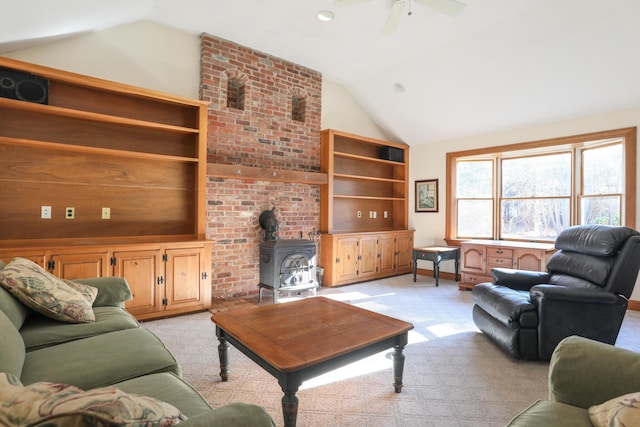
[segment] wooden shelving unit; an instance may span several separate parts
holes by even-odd
[[[321,227],[322,231],[328,233],[406,230],[408,225],[408,146],[364,137],[329,129],[322,132],[321,142],[322,146],[321,171],[327,173],[328,179],[327,185],[321,187],[321,200],[322,204]],[[383,159],[381,154],[385,146],[401,150],[403,155],[403,162]],[[375,217],[371,217],[370,212],[374,212]]]
[[[408,229],[408,146],[360,136],[329,129],[323,131],[321,137],[321,171],[327,174],[327,184],[321,186],[321,199],[322,265],[325,269],[325,285],[345,284],[372,278],[404,273],[410,270],[410,262],[406,263],[406,248],[410,246],[408,256],[410,260],[414,232]],[[383,152],[388,149],[399,150],[400,155],[397,161],[384,158]]]
[[[155,244],[163,252],[174,248],[198,248],[197,271],[189,277],[210,276],[210,246],[205,242],[206,218],[206,187],[207,103],[0,57],[0,66],[28,78],[34,76],[48,81],[48,102],[44,104],[0,97],[0,206],[0,252],[4,258],[32,254],[53,272],[65,275],[64,270],[56,270],[51,262],[56,254],[118,254],[120,249],[135,250],[135,245]],[[185,283],[180,286],[192,286],[194,291],[170,290],[197,299],[190,309],[210,306],[210,281],[198,279],[195,283]],[[90,265],[93,261],[79,262],[83,267],[67,276],[74,276],[79,272],[96,276],[115,273],[111,267]],[[131,277],[130,283],[135,292],[149,287],[139,279]],[[41,206],[51,206],[51,219],[40,218]],[[70,206],[75,209],[74,219],[67,218],[65,213]],[[102,219],[103,207],[110,208],[110,218]],[[166,304],[160,311],[167,312]]]

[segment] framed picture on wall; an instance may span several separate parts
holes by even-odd
[[[438,212],[438,179],[433,179],[429,180],[423,180],[415,181],[415,212]]]

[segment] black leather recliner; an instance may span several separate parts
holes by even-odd
[[[640,267],[640,233],[630,228],[599,225],[574,226],[562,231],[556,239],[555,246],[558,251],[551,256],[547,264],[547,272],[536,272],[508,269],[492,269],[493,283],[480,283],[472,289],[473,306],[473,319],[477,327],[503,350],[514,357],[532,360],[549,360],[557,344],[567,336],[577,335],[610,344],[615,344]]]

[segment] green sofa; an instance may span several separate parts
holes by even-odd
[[[571,336],[561,341],[552,354],[548,378],[549,386],[549,400],[539,400],[514,418],[507,426],[513,427],[554,427],[593,426],[589,416],[588,409],[628,394],[640,392],[640,354],[631,351],[577,336]],[[609,411],[611,415],[637,417],[640,410],[629,406],[617,406],[614,411]],[[608,424],[605,425],[639,425],[637,424]]]
[[[26,307],[4,288],[0,287],[0,336],[2,340],[0,347],[0,373],[12,374],[25,386],[36,383],[46,382],[72,385],[84,390],[113,386],[124,392],[151,397],[170,404],[177,408],[184,419],[180,424],[186,426],[274,426],[273,421],[264,408],[252,404],[237,403],[214,409],[203,399],[201,395],[181,378],[181,369],[179,363],[158,338],[148,330],[141,328],[137,321],[124,308],[124,302],[132,298],[127,282],[123,278],[110,277],[76,281],[99,289],[92,307],[96,318],[95,322],[77,324],[60,322],[41,315]],[[0,270],[6,265],[0,260]]]

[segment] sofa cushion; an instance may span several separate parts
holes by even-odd
[[[560,342],[554,351],[549,366],[549,387],[550,399],[586,409],[622,395],[640,390],[640,358],[636,352],[577,336],[571,336]]]
[[[22,425],[56,427],[91,425],[104,425],[115,426],[119,425],[170,426],[180,422],[180,413],[174,406],[150,397],[126,393],[114,387],[99,388],[85,391],[70,385],[40,382],[24,387],[16,376],[0,372],[0,399],[3,403],[0,407],[0,425]]]
[[[45,270],[37,264],[29,260],[21,258],[15,258],[0,271],[0,284],[25,305],[40,313],[61,321],[75,323],[95,321],[95,317],[92,308],[92,304],[97,295],[97,289],[89,286],[58,278]]]
[[[181,371],[178,362],[159,339],[150,331],[140,328],[135,328],[103,334],[27,352],[21,378],[23,385],[41,381],[69,384],[85,389],[108,386],[118,382],[157,372],[172,372],[180,375]]]
[[[124,308],[124,302],[134,299],[129,286],[125,278],[121,277],[108,276],[104,277],[81,279],[74,279],[73,282],[84,284],[98,289],[98,294],[93,304],[94,307],[101,306],[116,306]]]
[[[211,410],[211,407],[201,395],[187,383],[173,373],[163,372],[135,378],[114,384],[114,386],[128,393],[138,394],[153,397],[162,401],[169,403],[179,409],[182,414],[189,418]]]
[[[126,392],[150,396],[162,401],[169,403],[179,409],[188,419],[180,424],[187,426],[210,426],[214,425],[225,426],[275,426],[271,417],[264,408],[257,405],[235,402],[213,410],[200,394],[187,383],[173,373],[156,373],[114,384],[114,386]]]
[[[584,409],[569,405],[557,402],[538,400],[510,421],[507,427],[530,427],[553,426],[580,426],[591,427],[592,425],[590,421],[588,411]]]
[[[32,311],[19,301],[11,294],[0,285],[0,309],[11,321],[17,329],[20,329],[31,312]]]
[[[125,309],[113,306],[93,307],[96,321],[92,323],[82,323],[78,324],[64,323],[51,319],[35,312],[29,317],[20,330],[27,351],[30,351],[79,339],[116,331],[135,328],[139,327],[139,323]]]
[[[595,427],[613,427],[636,426],[640,425],[640,393],[635,392],[614,398],[602,404],[591,406],[588,410],[591,421]]]
[[[15,326],[11,321],[4,313],[0,311],[0,337],[1,342],[0,347],[0,372],[6,372],[20,377],[22,371],[26,353],[24,343],[22,338]]]

